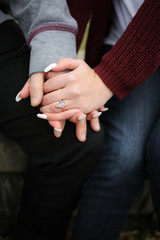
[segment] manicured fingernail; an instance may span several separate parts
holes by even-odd
[[[60,129],[54,128],[54,129],[56,132],[56,137],[60,137],[62,133],[62,129]]]
[[[86,119],[86,115],[84,115],[86,114],[82,115],[77,119],[80,121]]]
[[[44,72],[48,72],[57,66],[57,64],[55,63],[53,63],[49,65],[44,69]]]
[[[37,114],[37,117],[43,119],[47,119],[47,115],[45,114]]]
[[[81,136],[81,140],[82,142],[86,140],[86,134],[84,132]]]
[[[62,129],[54,128],[57,132],[62,132]]]
[[[103,112],[99,112],[95,114],[92,116],[92,119],[98,118],[102,113]]]
[[[15,101],[18,102],[22,99],[19,95],[20,95],[21,91],[16,95]]]
[[[101,112],[104,112],[109,110],[109,108],[105,108],[101,109]]]
[[[39,103],[37,98],[31,98],[31,104],[34,105],[38,104]]]

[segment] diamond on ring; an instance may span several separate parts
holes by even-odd
[[[62,111],[65,111],[66,102],[63,100],[59,100],[59,103],[55,106],[62,109]]]

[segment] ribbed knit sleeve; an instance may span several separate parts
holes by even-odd
[[[96,67],[94,69],[109,89],[121,99],[150,77],[153,72],[157,69],[160,64],[160,0],[146,0],[142,5],[122,36],[115,45],[108,53],[104,55],[100,64]]]

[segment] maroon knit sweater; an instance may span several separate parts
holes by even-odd
[[[101,63],[95,67],[96,60],[98,56],[102,42],[107,32],[110,25],[111,4],[111,0],[68,0],[69,5],[72,16],[77,20],[79,27],[79,33],[77,37],[77,46],[79,46],[82,39],[87,22],[92,17],[86,51],[86,62],[93,68],[109,89],[121,99],[150,77],[160,64],[160,0],[145,0],[135,16],[130,23],[122,36],[111,50],[103,56]]]

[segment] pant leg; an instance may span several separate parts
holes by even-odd
[[[67,222],[76,203],[79,197],[81,188],[84,181],[88,176],[92,169],[100,153],[102,147],[104,135],[102,131],[98,133],[93,132],[88,126],[87,142],[81,143],[76,139],[75,132],[75,128],[74,124],[68,122],[61,139],[56,139],[53,134],[53,129],[49,126],[48,122],[37,118],[36,115],[39,111],[39,107],[33,109],[30,105],[29,99],[23,100],[17,103],[14,100],[16,95],[20,90],[28,77],[29,50],[24,45],[24,37],[16,24],[12,21],[7,21],[0,25],[0,118],[0,131],[8,137],[16,141],[22,148],[29,157],[29,162],[25,178],[20,214],[18,222],[16,240],[39,240],[43,239],[47,240],[54,239],[60,240],[64,238]],[[9,39],[8,43],[4,40]]]
[[[151,78],[120,102],[115,96],[108,103],[109,111],[102,115],[102,119],[105,124],[105,128],[106,138],[103,152],[92,173],[83,187],[78,216],[73,236],[73,240],[107,240],[105,239],[114,240],[118,239],[118,238],[131,206],[138,192],[142,189],[146,173],[145,146],[153,126],[159,116],[160,102],[160,68],[151,76]]]
[[[147,145],[147,154],[146,154],[148,169],[151,185],[151,191],[153,203],[154,208],[160,224],[160,116],[153,128],[152,132],[149,138]],[[160,114],[160,110],[159,108],[159,112]]]

